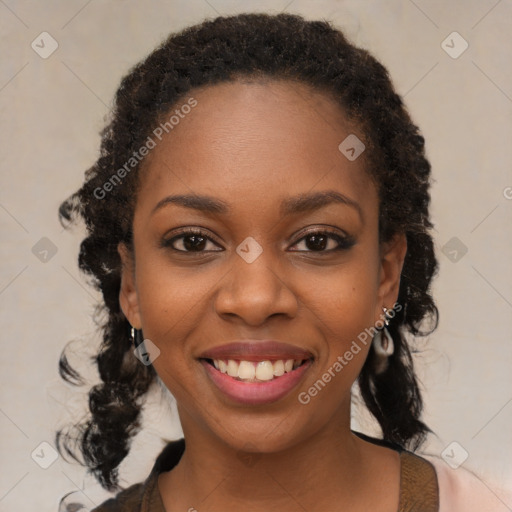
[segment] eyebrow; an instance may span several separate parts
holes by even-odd
[[[363,213],[359,204],[352,199],[334,190],[328,190],[319,192],[301,194],[297,196],[284,199],[281,203],[280,208],[280,214],[284,216],[316,210],[333,203],[342,204],[350,207],[356,210],[363,220]],[[170,204],[174,204],[206,213],[215,214],[228,214],[232,210],[229,204],[219,199],[210,196],[198,195],[181,195],[172,195],[160,200],[154,208],[152,214],[158,210]]]

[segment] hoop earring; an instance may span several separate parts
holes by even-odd
[[[394,353],[394,344],[391,336],[388,330],[384,326],[382,329],[377,331],[373,338],[373,343],[374,349],[377,354],[382,357],[388,357]]]
[[[388,368],[388,359],[394,352],[394,346],[393,339],[386,327],[389,325],[389,316],[387,313],[388,309],[383,307],[384,317],[385,315],[384,323],[385,325],[380,329],[378,329],[373,338],[372,343],[376,358],[375,367],[374,369],[376,374],[381,374]]]
[[[135,349],[144,341],[144,338],[141,329],[136,329],[133,327],[131,327],[130,335],[130,339]]]

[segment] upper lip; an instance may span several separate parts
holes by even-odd
[[[200,354],[199,358],[204,359],[233,359],[253,361],[270,360],[285,360],[289,359],[300,360],[313,358],[313,354],[307,350],[297,346],[273,340],[241,340],[211,348]]]

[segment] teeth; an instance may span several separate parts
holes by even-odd
[[[265,381],[272,380],[274,377],[274,371],[273,366],[271,362],[267,360],[268,361],[262,361],[257,364],[256,368],[255,375],[258,380]],[[241,366],[244,361],[240,362],[240,366]],[[240,377],[240,371],[239,374]]]
[[[228,360],[227,369],[227,374],[232,377],[238,377],[238,372],[239,364],[233,360]]]
[[[232,377],[247,381],[270,381],[275,377],[279,377],[301,366],[302,360],[292,360],[294,359],[272,361],[266,360],[256,362],[243,360],[239,361],[231,359],[227,360],[215,359],[213,363],[216,369]]]
[[[237,375],[239,378],[247,380],[254,379],[256,372],[256,370],[253,364],[247,361],[240,361],[238,368],[238,375]]]
[[[275,361],[273,366],[274,372],[273,372],[275,376],[281,376],[285,373],[285,369],[284,362],[281,360],[277,360],[279,361]]]

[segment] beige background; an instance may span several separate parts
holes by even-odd
[[[492,490],[512,481],[512,338],[512,242],[512,137],[512,4],[510,0],[416,1],[193,0],[181,1],[84,0],[22,1],[0,0],[0,37],[2,64],[0,72],[1,148],[0,224],[1,228],[0,312],[2,340],[0,418],[1,437],[0,510],[33,510],[55,512],[59,498],[71,490],[83,489],[82,500],[91,506],[107,496],[82,469],[59,458],[46,470],[32,459],[50,461],[51,447],[38,447],[43,442],[53,443],[55,428],[82,414],[87,388],[77,390],[62,383],[57,374],[58,356],[68,340],[84,338],[88,343],[97,343],[91,316],[97,296],[78,272],[76,260],[82,227],[65,233],[56,219],[58,204],[81,184],[84,170],[94,162],[98,151],[100,130],[121,76],[170,32],[208,17],[245,11],[294,12],[310,18],[327,18],[343,29],[354,42],[371,50],[386,66],[427,141],[428,155],[433,167],[433,213],[440,270],[434,289],[441,315],[440,325],[416,360],[425,389],[426,421],[436,433],[424,450],[438,455],[455,440],[455,458],[466,450],[470,454],[462,466],[476,471]],[[181,431],[175,414],[155,392],[145,409],[145,428],[121,468],[122,483],[126,485],[145,479],[160,448],[158,436],[177,437]],[[455,30],[469,43],[469,48],[455,60],[444,51],[440,43]],[[57,51],[43,60],[30,45],[45,30],[59,43]],[[44,263],[31,250],[42,237],[49,239],[58,251]],[[468,252],[456,262],[449,241],[455,236]],[[76,359],[85,370],[84,354],[78,345]],[[362,416],[353,424],[372,432]]]

